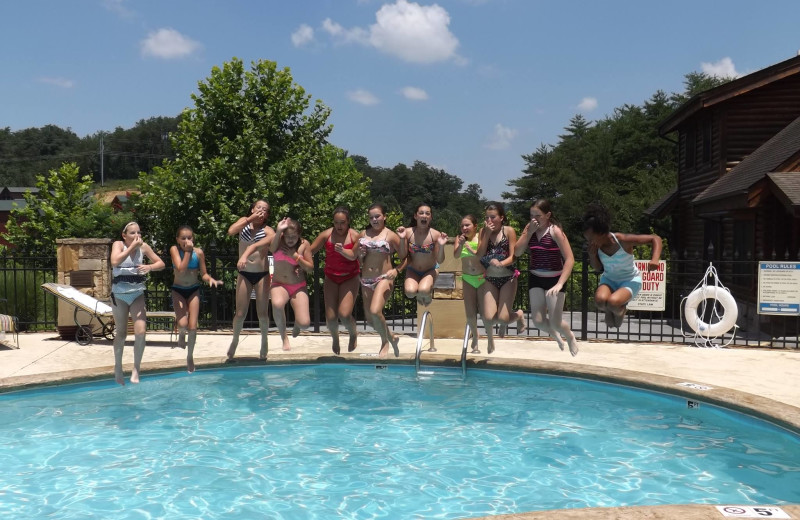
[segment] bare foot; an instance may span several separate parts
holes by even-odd
[[[392,335],[391,338],[390,342],[392,346],[394,353],[394,357],[399,357],[399,337],[396,335]]]
[[[135,368],[133,368],[130,379],[131,383],[137,384],[140,382],[138,370]]]
[[[334,340],[334,341],[332,345],[332,350],[335,355],[340,355],[340,347],[338,337]]]
[[[262,345],[259,356],[259,359],[265,361],[267,358],[268,350],[268,346],[266,345]]]
[[[625,315],[627,311],[627,307],[625,307],[620,314],[614,314],[614,325],[616,328],[620,328],[623,323],[624,323]]]
[[[558,346],[561,351],[564,351],[565,347],[565,345],[563,340],[558,334],[554,334],[554,338]]]
[[[481,352],[478,346],[477,342],[472,345],[471,352],[473,354],[480,354]]]
[[[570,352],[573,357],[577,356],[579,349],[575,337],[573,336],[574,337],[568,339],[569,347]]]
[[[352,352],[356,350],[357,346],[357,335],[354,334],[350,336],[348,346],[348,352]]]
[[[523,311],[518,309],[517,314],[517,334],[523,334],[526,330],[526,325]]]
[[[505,324],[503,324],[499,326],[499,332],[498,334],[499,338],[503,339],[505,337],[507,330],[507,325]]]
[[[612,328],[615,327],[615,320],[614,315],[610,310],[606,310],[605,312],[604,321],[608,328]]]
[[[187,357],[187,372],[192,374],[195,370],[195,365],[193,359],[194,358]]]
[[[381,348],[378,355],[379,358],[384,359],[388,357],[388,352],[389,346],[388,344],[384,344]]]
[[[290,351],[291,349],[288,338],[285,338],[283,341],[282,346],[282,350],[285,351]]]
[[[300,331],[300,328],[298,324],[295,324],[292,330],[292,337],[295,338],[299,335]]]
[[[494,338],[489,338],[488,341],[487,353],[490,354],[494,353],[495,347],[493,339]]]
[[[123,373],[121,367],[119,370],[115,369],[115,382],[122,386],[125,386],[124,374]]]
[[[183,349],[185,349],[186,348],[185,337],[184,335],[180,335],[178,336],[177,347]]]
[[[231,344],[227,352],[227,357],[226,362],[233,362],[237,345],[235,344]]]

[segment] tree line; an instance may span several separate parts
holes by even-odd
[[[0,185],[36,185],[40,192],[26,196],[27,209],[12,212],[7,237],[22,252],[52,254],[56,236],[118,236],[119,221],[136,218],[146,235],[166,248],[173,243],[176,226],[190,224],[201,239],[234,246],[235,239],[226,235],[228,224],[248,212],[250,203],[266,196],[272,206],[272,218],[290,216],[302,222],[309,237],[328,227],[334,208],[343,204],[351,209],[354,228],[366,227],[366,207],[373,201],[382,202],[390,212],[389,225],[407,223],[417,203],[424,202],[433,207],[435,227],[452,235],[458,234],[461,217],[466,214],[481,215],[487,202],[478,183],[464,187],[461,178],[418,161],[389,168],[372,166],[366,157],[352,156],[329,141],[332,128],[327,122],[331,110],[293,81],[290,70],[265,59],[251,63],[249,68],[237,57],[213,69],[191,97],[193,105],[177,117],[158,117],[138,122],[133,128],[79,138],[71,131],[52,126],[15,132],[0,130]],[[513,221],[525,222],[531,200],[550,197],[569,232],[588,201],[601,200],[616,213],[616,228],[643,232],[650,224],[641,217],[642,211],[674,186],[677,167],[675,143],[657,137],[657,124],[693,94],[725,80],[694,73],[686,76],[686,92],[669,96],[659,91],[641,106],[627,104],[595,123],[575,115],[555,145],[543,145],[523,157],[523,176],[509,181],[510,191],[504,193]],[[111,217],[86,195],[99,178],[100,139],[113,154],[103,158],[107,179],[136,179],[140,193],[131,197],[128,212]]]

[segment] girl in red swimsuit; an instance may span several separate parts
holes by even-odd
[[[270,246],[274,261],[274,271],[270,291],[270,297],[272,304],[273,316],[282,340],[282,347],[284,351],[291,350],[286,330],[286,320],[285,307],[290,301],[294,312],[294,325],[291,337],[297,337],[301,329],[307,329],[310,323],[309,300],[307,290],[306,273],[313,271],[313,262],[311,257],[309,243],[301,237],[302,227],[298,222],[287,217],[280,221],[277,226],[275,235]]]
[[[350,211],[344,207],[337,207],[333,214],[333,227],[321,232],[310,246],[312,256],[323,247],[325,248],[325,258],[323,291],[327,329],[333,338],[332,349],[335,354],[340,354],[338,327],[340,320],[349,333],[348,353],[354,351],[357,345],[357,327],[353,311],[359,288],[359,278],[360,268],[357,257],[358,253],[357,245],[359,233],[350,227]]]

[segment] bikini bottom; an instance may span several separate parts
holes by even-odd
[[[174,285],[171,287],[172,291],[176,293],[183,298],[188,301],[192,296],[200,290],[201,286],[198,284],[190,287],[186,287]]]
[[[376,288],[379,282],[387,278],[386,275],[381,275],[374,278],[361,278],[360,283],[366,288],[373,290]]]
[[[508,276],[502,277],[490,277],[486,276],[484,279],[493,285],[498,289],[500,289],[507,283],[513,279],[519,276],[520,272],[515,269],[513,274]]]
[[[255,285],[262,280],[265,276],[269,276],[269,271],[259,272],[253,272],[243,271],[239,270],[238,273],[251,283],[251,285]]]
[[[111,298],[114,305],[118,305],[116,300],[118,299],[124,302],[129,306],[137,299],[145,293],[142,291],[135,291],[137,292],[119,293],[111,293]]]
[[[429,273],[434,272],[440,267],[437,263],[434,267],[425,271],[419,271],[410,266],[407,267],[407,271],[408,270],[414,273],[419,277],[421,278]]]
[[[304,281],[293,284],[275,281],[273,279],[271,287],[271,290],[277,287],[283,287],[286,291],[291,299],[295,294],[301,290],[305,289],[307,286],[307,282]]]
[[[471,286],[477,289],[486,281],[484,274],[476,275],[469,274],[465,273],[462,273],[462,280],[467,283]]]

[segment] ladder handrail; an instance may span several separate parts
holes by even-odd
[[[418,335],[415,358],[415,368],[418,373],[420,366],[420,360],[422,344],[426,324],[429,325],[430,346],[428,350],[430,352],[435,352],[436,350],[433,344],[434,340],[433,329],[433,323],[430,311],[426,310],[423,314],[420,323],[420,327]]]
[[[469,343],[471,327],[468,322],[465,328],[465,332],[461,355],[462,377],[466,378],[467,362],[467,348]]]

